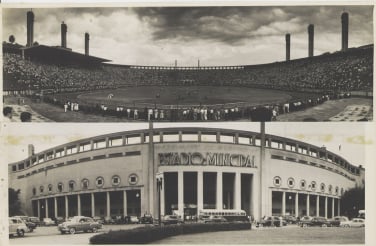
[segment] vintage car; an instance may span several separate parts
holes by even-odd
[[[264,216],[261,221],[257,223],[257,226],[260,227],[281,227],[283,225],[283,221],[281,217],[275,216]]]
[[[341,222],[340,226],[343,227],[364,227],[365,225],[365,220],[362,218],[354,218],[351,220]]]
[[[16,218],[20,218],[26,225],[28,229],[28,232],[33,232],[33,231],[37,226],[38,225],[34,223],[30,221],[29,222],[29,217],[27,216],[13,216]]]
[[[301,221],[301,227],[309,227],[314,226],[327,227],[331,226],[330,220],[329,222],[325,217],[312,217],[312,219],[310,220],[305,221]]]
[[[331,222],[331,226],[337,226],[337,227],[341,225],[342,221],[343,222],[349,221],[347,217],[345,216],[336,216],[329,220],[330,224]]]
[[[36,224],[36,226],[41,226],[42,223],[38,217],[29,217],[28,220],[30,222],[32,222]]]
[[[180,224],[184,222],[178,217],[180,216],[174,215],[166,215],[162,217],[161,222],[163,225]]]
[[[26,231],[27,233],[28,229],[25,223],[22,219],[15,217],[10,217],[9,220],[9,236],[18,235],[19,237],[23,237],[25,233]]]
[[[67,232],[71,234],[75,234],[77,231],[81,231],[86,232],[90,231],[95,233],[98,229],[103,228],[101,224],[93,220],[92,218],[83,216],[74,216],[74,217],[65,222],[58,225],[58,230],[63,234]]]
[[[50,218],[43,218],[43,220],[42,224],[45,226],[54,226],[55,225],[55,221]]]
[[[140,223],[143,224],[153,224],[153,218],[151,214],[144,214],[140,219]]]

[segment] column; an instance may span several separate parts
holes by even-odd
[[[332,218],[334,217],[334,213],[335,209],[334,211],[335,204],[335,201],[333,197],[332,198]]]
[[[299,193],[296,193],[295,196],[295,217],[299,217],[299,206],[298,208],[299,202]]]
[[[309,194],[307,194],[306,205],[306,215],[309,216],[310,214],[310,210],[309,212],[310,206],[309,207],[310,204],[310,198]]]
[[[220,210],[223,209],[223,191],[222,172],[218,171],[217,174],[216,195],[216,209]]]
[[[165,215],[165,191],[164,193],[165,187],[165,181],[163,177],[162,183],[162,187],[160,191],[161,192],[160,196],[161,194],[161,215]]]
[[[95,194],[93,193],[91,193],[91,214],[93,218],[95,215]]]
[[[57,218],[58,216],[58,210],[57,201],[57,197],[54,197],[54,217]]]
[[[203,173],[202,171],[198,171],[197,174],[197,216],[199,213],[199,211],[203,209]]]
[[[37,212],[38,218],[41,218],[41,214],[39,213],[41,213],[40,208],[40,201],[38,198],[37,203]]]
[[[241,174],[240,172],[236,172],[235,175],[235,187],[234,185],[235,190],[234,193],[235,195],[234,204],[235,202],[234,207],[235,209],[240,210],[241,208]]]
[[[107,209],[106,213],[106,216],[109,217],[110,217],[110,192],[106,192],[106,211]]]
[[[65,214],[66,220],[69,216],[69,212],[68,201],[68,196],[65,196]]]
[[[181,215],[184,220],[184,172],[182,171],[178,171],[178,210],[180,217]]]
[[[327,215],[328,210],[327,212],[327,210],[328,206],[327,208],[328,202],[328,198],[329,197],[325,196],[325,218],[329,217]]]
[[[282,193],[282,216],[285,216],[286,208],[286,193],[284,190]]]
[[[339,217],[341,214],[341,213],[340,210],[341,212],[340,207],[340,199],[338,199],[337,207],[338,215]]]
[[[49,218],[48,213],[49,215],[48,210],[48,200],[46,197],[45,202],[45,218]]]
[[[321,196],[317,195],[316,198],[316,215],[318,218],[319,214],[319,197]]]
[[[77,210],[78,216],[81,216],[81,198],[79,194],[77,194]]]
[[[127,193],[125,189],[123,192],[123,215],[124,217],[127,216]]]

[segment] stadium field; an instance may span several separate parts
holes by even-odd
[[[145,105],[185,105],[185,106],[226,104],[239,103],[244,103],[250,105],[274,104],[288,101],[294,97],[287,92],[283,92],[275,90],[260,89],[240,87],[212,86],[148,86],[146,87],[135,87],[121,88],[114,90],[108,90],[84,93],[77,95],[77,99],[89,102],[99,102],[110,105],[118,104],[127,105],[134,105],[138,106]]]

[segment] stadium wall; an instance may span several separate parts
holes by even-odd
[[[9,164],[9,187],[21,190],[20,197],[22,208],[25,214],[43,217],[68,217],[76,215],[97,216],[103,217],[135,215],[140,216],[145,213],[150,213],[156,218],[158,214],[158,192],[156,184],[156,175],[162,173],[164,186],[161,191],[161,207],[162,214],[176,213],[187,218],[193,218],[200,210],[211,209],[226,209],[235,210],[242,209],[258,220],[265,215],[321,215],[327,217],[332,217],[339,214],[341,194],[348,189],[364,183],[364,169],[352,165],[341,157],[325,149],[302,142],[277,136],[236,130],[205,128],[162,128],[115,133],[72,142],[37,153],[24,160]]]

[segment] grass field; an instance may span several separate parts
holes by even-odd
[[[150,86],[146,87],[141,87],[121,88],[114,90],[98,91],[78,94],[76,98],[87,101],[100,101],[101,103],[114,104],[125,104],[138,105],[147,104],[170,105],[212,105],[219,104],[242,103],[254,105],[271,104],[289,101],[296,96],[289,93],[273,90],[258,89],[242,87],[228,87],[222,86],[218,87],[210,86],[189,86],[185,87],[171,86],[165,87]],[[113,95],[112,97],[108,95]]]

